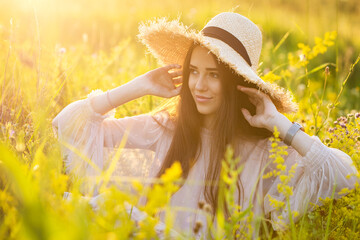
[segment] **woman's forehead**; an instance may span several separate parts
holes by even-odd
[[[190,65],[200,68],[209,68],[214,69],[212,68],[217,68],[217,64],[215,58],[211,52],[206,48],[201,46],[196,46],[193,50],[190,62]]]

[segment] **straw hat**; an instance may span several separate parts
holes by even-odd
[[[264,82],[256,73],[262,46],[262,36],[261,32],[257,26],[247,18],[239,14],[230,12],[225,12],[219,14],[212,18],[200,32],[185,26],[177,20],[169,21],[164,18],[158,19],[154,21],[149,21],[140,25],[138,37],[141,41],[161,64],[169,64],[176,63],[182,65],[185,59],[188,50],[194,42],[201,44],[207,48],[222,61],[227,64],[238,74],[244,77],[246,81],[256,84],[260,90],[268,94],[279,111],[284,113],[288,113],[297,111],[297,104],[292,101],[292,97],[290,93],[277,85]]]

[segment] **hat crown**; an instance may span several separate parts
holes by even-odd
[[[225,30],[230,33],[240,41],[244,46],[248,54],[252,64],[251,68],[256,71],[258,66],[262,45],[262,34],[259,28],[252,21],[245,17],[239,14],[230,12],[226,12],[218,14],[214,17],[208,22],[204,28],[210,27],[217,27]]]

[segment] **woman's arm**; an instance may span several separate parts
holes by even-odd
[[[262,179],[263,183],[264,209],[265,216],[271,215],[272,225],[275,230],[285,229],[290,222],[287,200],[292,213],[298,212],[297,216],[292,214],[294,222],[298,221],[305,211],[312,210],[314,205],[323,205],[319,198],[334,197],[335,200],[342,196],[341,189],[353,189],[358,181],[356,176],[358,172],[349,156],[338,149],[326,147],[316,136],[310,136],[302,131],[298,131],[295,135],[290,146],[287,150],[288,154],[285,158],[286,172],[280,173],[287,175],[292,167],[296,166],[293,175],[287,185],[291,188],[292,194],[286,197],[283,192],[279,192],[279,185],[283,184],[281,176],[276,176],[266,179]],[[256,114],[252,116],[246,109],[242,109],[245,118],[252,126],[264,128],[273,131],[274,126],[276,126],[283,140],[292,123],[283,114],[279,113],[269,97],[265,94],[255,89],[239,87],[238,88],[249,96],[249,100],[256,106]],[[278,202],[287,203],[279,209],[272,202],[274,199]],[[278,163],[272,162],[268,171],[272,169],[276,169]],[[271,143],[267,148],[269,153],[271,147]],[[265,159],[266,164],[270,159]]]
[[[127,102],[146,95],[153,95],[168,98],[173,97],[179,94],[181,86],[176,87],[175,84],[180,84],[182,71],[174,71],[170,73],[168,71],[176,69],[182,67],[176,64],[167,65],[167,66],[155,69],[135,78],[131,81],[127,83],[109,91],[99,95],[92,98],[91,104],[95,112],[102,114],[104,114],[109,111],[113,108],[121,105]]]
[[[109,112],[112,108],[141,96],[148,94],[164,97],[171,97],[178,94],[180,87],[176,87],[175,84],[181,83],[181,71],[175,71],[169,74],[169,70],[181,67],[177,65],[169,65],[164,67],[156,69],[136,78],[130,82],[106,93],[99,90],[91,92],[86,99],[82,99],[71,103],[67,106],[53,119],[52,124],[60,143],[62,147],[62,153],[65,163],[68,172],[73,171],[78,175],[92,175],[100,173],[105,166],[104,157],[106,157],[105,150],[117,148],[124,138],[126,141],[124,147],[129,148],[147,149],[152,150],[155,148],[162,131],[159,122],[154,120],[153,116],[146,114],[118,119],[113,117],[114,111]],[[158,121],[162,122],[162,118]]]
[[[298,131],[294,136],[292,140],[291,145],[300,155],[304,157],[309,150],[312,145],[314,141],[314,139],[306,133],[302,131]],[[280,134],[280,139],[284,139],[286,134],[290,127],[291,127],[292,123],[289,119],[282,114],[281,113],[277,113],[269,122],[267,129],[272,130],[273,132],[274,126],[276,126]]]

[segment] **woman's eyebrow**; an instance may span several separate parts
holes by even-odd
[[[206,68],[207,71],[218,71],[218,68]],[[189,64],[190,68],[199,69],[195,66],[190,64],[190,66]]]

